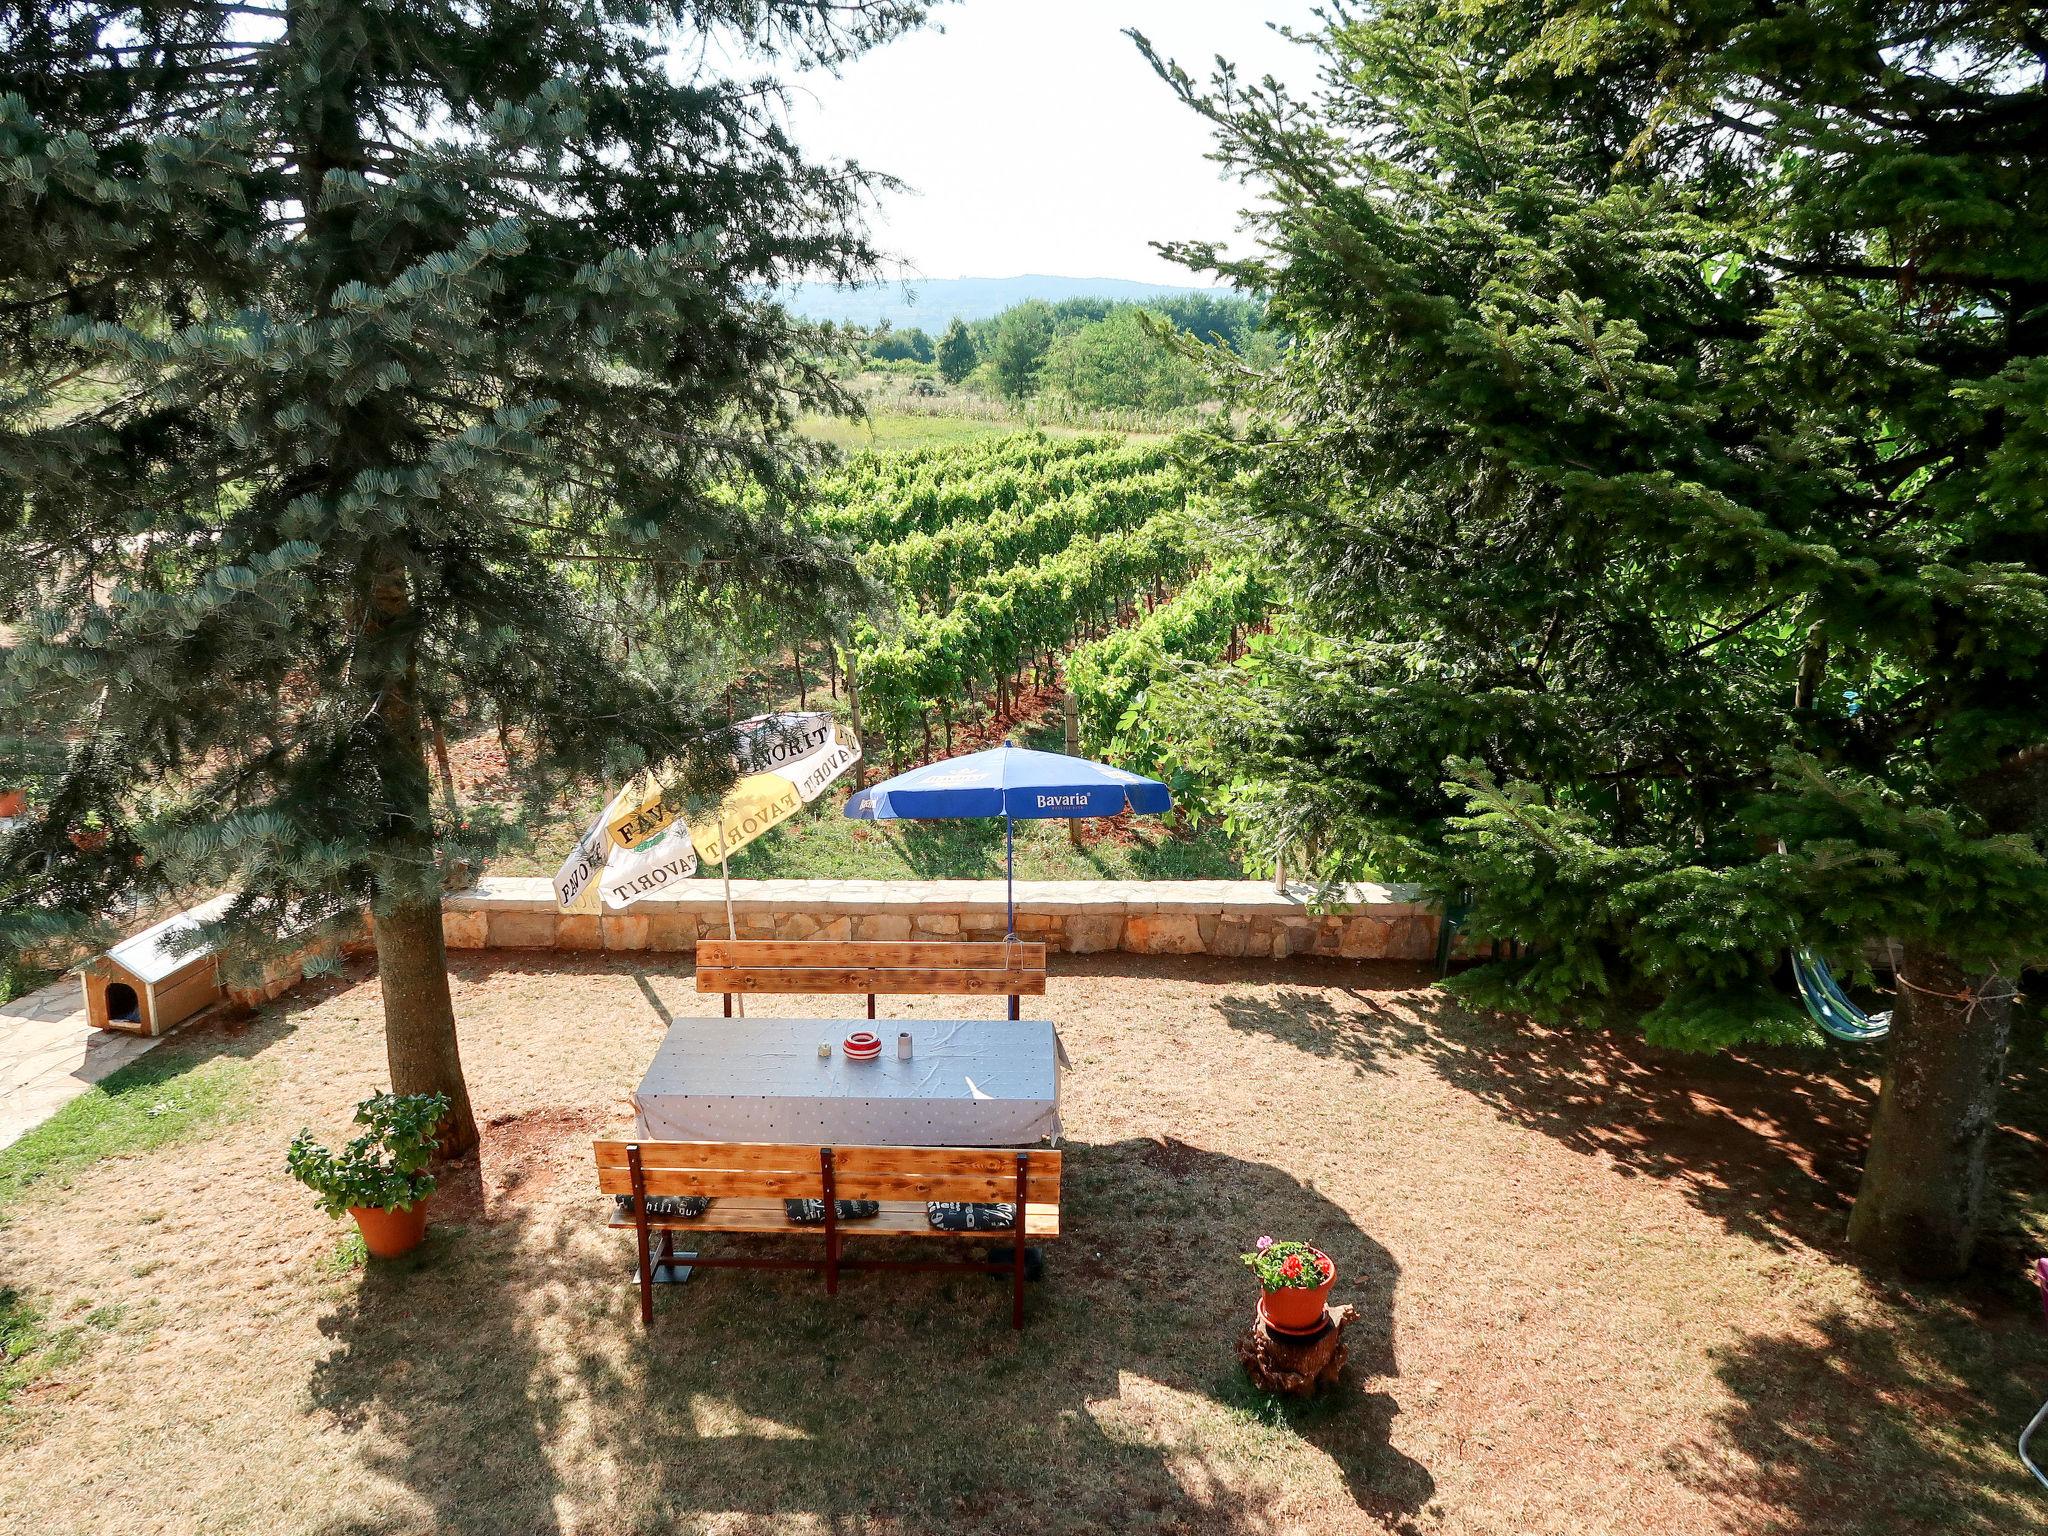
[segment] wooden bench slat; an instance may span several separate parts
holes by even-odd
[[[1047,945],[1042,941],[866,941],[738,940],[704,940],[697,945],[698,964],[715,968],[836,965],[896,969],[915,969],[937,967],[1005,970],[1046,968]]]
[[[913,1173],[1014,1174],[1018,1149],[994,1148],[946,1148],[911,1146],[846,1146],[834,1148],[834,1165],[839,1174],[866,1173]],[[1063,1154],[1056,1149],[1034,1147],[1027,1149],[1032,1174],[1059,1173]]]
[[[643,1169],[643,1184],[649,1194],[661,1196],[691,1195],[790,1198],[817,1198],[821,1189],[821,1174],[816,1169],[807,1172],[701,1169],[656,1169]],[[605,1194],[632,1194],[634,1190],[630,1168],[608,1167],[599,1170],[598,1188]]]
[[[838,1198],[993,1202],[1013,1199],[1016,1185],[1014,1170],[1002,1175],[932,1173],[875,1173],[835,1177]],[[739,1170],[643,1168],[643,1186],[651,1196],[687,1195],[821,1198],[822,1174],[816,1171],[804,1173]],[[629,1194],[634,1190],[629,1168],[600,1169],[599,1188],[605,1194]],[[1057,1174],[1027,1176],[1026,1199],[1056,1201],[1060,1193]]]
[[[640,1144],[643,1168],[753,1169],[817,1173],[821,1165],[819,1144],[794,1144],[649,1141]],[[629,1139],[598,1140],[593,1145],[598,1166],[628,1167]]]
[[[1005,1173],[993,1175],[968,1173],[893,1173],[835,1174],[835,1186],[840,1198],[991,1202],[1007,1201],[1015,1198],[1016,1178],[1014,1167]],[[1026,1182],[1026,1200],[1056,1201],[1061,1193],[1057,1174],[1028,1174]]]
[[[712,1198],[708,1211],[696,1217],[656,1216],[612,1207],[608,1225],[636,1232],[641,1323],[652,1326],[655,1270],[671,1262],[676,1233],[711,1232],[770,1234],[821,1240],[822,1258],[714,1254],[702,1261],[707,1267],[810,1268],[822,1274],[828,1295],[837,1291],[841,1274],[849,1268],[958,1270],[1007,1274],[1011,1285],[1011,1327],[1023,1327],[1028,1241],[1059,1236],[1060,1154],[1050,1151],[888,1147],[823,1148],[802,1144],[606,1141],[594,1143],[599,1189],[609,1195],[704,1195]],[[845,1237],[950,1237],[1009,1251],[1005,1260],[983,1256],[957,1261],[849,1260],[842,1251]],[[1006,1231],[947,1233],[931,1227],[925,1204],[935,1200],[1002,1203],[1022,1197],[1022,1222]],[[828,1193],[840,1200],[877,1200],[877,1216],[842,1222],[796,1223],[787,1218],[785,1199],[824,1199]],[[785,1165],[816,1156],[816,1167],[668,1166],[764,1160]],[[851,1153],[856,1167],[842,1171],[841,1152]]]
[[[1019,970],[876,969],[822,966],[777,968],[745,967],[700,967],[696,973],[697,991],[760,994],[827,994],[908,993],[942,995],[1045,995],[1045,973]]]
[[[655,1231],[755,1233],[801,1236],[822,1235],[822,1225],[791,1223],[780,1201],[720,1199],[698,1218],[649,1217],[648,1226]],[[877,1217],[841,1222],[838,1230],[847,1238],[865,1233],[895,1237],[923,1237],[996,1243],[1010,1235],[1003,1231],[952,1232],[931,1227],[923,1202],[885,1200]],[[1060,1210],[1057,1205],[1031,1203],[1026,1206],[1026,1237],[1052,1240],[1060,1236]],[[611,1228],[633,1230],[637,1226],[633,1217],[615,1209],[608,1222]]]

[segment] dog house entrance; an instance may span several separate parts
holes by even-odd
[[[107,1016],[110,1022],[123,1022],[136,1023],[141,1021],[140,1001],[134,988],[123,982],[110,982],[106,988],[105,997]]]

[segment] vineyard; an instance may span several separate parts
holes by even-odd
[[[851,553],[877,600],[834,640],[817,628],[773,629],[751,613],[726,614],[655,642],[673,654],[706,655],[725,686],[727,717],[792,705],[807,709],[822,691],[865,746],[868,778],[1005,740],[1058,749],[1062,741],[1061,695],[1074,695],[1081,753],[1169,780],[1180,804],[1200,804],[1197,788],[1178,767],[1155,704],[1160,684],[1184,667],[1233,658],[1249,636],[1265,627],[1269,588],[1245,556],[1220,552],[1168,441],[1016,431],[943,446],[857,454],[823,481],[808,517]],[[824,878],[943,873],[970,878],[1001,871],[1002,839],[993,824],[929,823],[874,837],[834,814],[795,817],[749,850],[749,875]],[[1171,829],[1086,827],[1072,843],[1065,823],[1018,831],[1018,870],[1028,878],[1237,878],[1246,858],[1219,822],[1192,829],[1184,822]],[[502,744],[481,735],[453,747],[448,776],[461,795],[512,810]],[[553,874],[589,814],[552,825],[530,850],[492,865],[497,874]],[[714,654],[706,643],[712,631],[750,638]],[[638,589],[624,584],[603,589],[607,602],[633,603]]]
[[[1248,568],[1210,565],[1207,544],[1187,503],[1187,485],[1168,445],[1095,437],[1056,439],[1026,435],[855,461],[829,487],[817,524],[856,548],[863,571],[894,600],[895,614],[856,625],[846,658],[857,685],[862,731],[895,764],[953,749],[956,727],[966,721],[1009,716],[1022,691],[1065,672],[1078,700],[1086,749],[1137,769],[1160,767],[1157,732],[1143,717],[1147,690],[1184,660],[1216,660],[1261,620],[1267,592]]]

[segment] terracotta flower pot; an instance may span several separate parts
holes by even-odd
[[[1270,1326],[1280,1332],[1310,1333],[1321,1325],[1329,1294],[1336,1277],[1335,1263],[1319,1250],[1311,1250],[1322,1261],[1325,1279],[1315,1287],[1289,1287],[1263,1292],[1261,1310]]]
[[[0,790],[0,818],[12,818],[20,815],[25,807],[25,792],[18,789]]]
[[[386,1209],[363,1207],[348,1207],[358,1224],[367,1250],[375,1258],[395,1258],[412,1251],[423,1242],[427,1223],[427,1201],[419,1200],[408,1209]]]
[[[109,833],[101,829],[81,829],[68,834],[73,846],[83,852],[92,853],[100,851],[106,847],[109,840]]]

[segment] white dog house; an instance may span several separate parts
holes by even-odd
[[[90,1023],[98,1028],[148,1035],[162,1034],[223,996],[213,947],[188,948],[177,941],[191,929],[223,912],[229,898],[224,896],[176,915],[117,944],[83,969],[85,1001]]]

